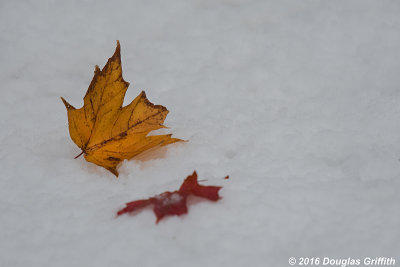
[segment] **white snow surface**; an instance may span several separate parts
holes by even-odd
[[[288,257],[398,257],[400,249],[400,15],[400,1],[338,1],[231,0],[109,1],[23,1],[1,0],[0,5],[0,170],[0,266],[104,267],[109,266],[288,266]],[[117,180],[110,172],[75,156],[81,152],[69,137],[66,110],[59,96],[65,97],[75,107],[80,108],[96,64],[102,67],[115,50],[116,40],[120,40],[124,80],[131,82],[124,104],[128,103],[144,89],[150,101],[167,107],[170,111],[165,123],[174,136],[190,142],[171,145],[143,160],[124,161],[119,168],[120,176]],[[116,218],[116,213],[127,202],[178,189],[182,181],[196,169],[202,184],[223,186],[219,202],[190,200],[188,215],[167,217],[156,226],[152,209]],[[230,180],[221,179],[230,174]]]

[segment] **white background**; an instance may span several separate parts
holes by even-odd
[[[0,8],[0,266],[141,266],[288,266],[288,257],[396,257],[400,250],[400,161],[400,1],[301,1],[181,0],[161,1],[2,1]],[[124,78],[131,83],[124,103],[128,103],[144,89],[151,102],[165,106],[171,111],[165,123],[176,137],[190,140],[183,144],[175,144],[143,161],[126,161],[119,166],[120,176],[117,180],[111,173],[80,158],[73,159],[80,151],[69,137],[66,110],[59,97],[62,96],[79,109],[97,63],[101,68],[114,51],[117,38],[121,43]],[[133,216],[125,215],[115,219],[115,212],[129,201],[176,189],[195,168],[204,184],[223,186],[220,202],[192,200],[188,215],[168,218],[157,224],[150,208]],[[229,174],[230,180],[219,179]]]

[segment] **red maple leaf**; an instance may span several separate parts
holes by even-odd
[[[206,198],[213,201],[220,199],[218,192],[222,187],[216,186],[203,186],[198,184],[196,170],[193,174],[187,177],[182,184],[179,190],[171,192],[168,191],[150,198],[146,199],[133,201],[125,204],[127,206],[117,212],[117,217],[125,213],[131,213],[147,206],[153,203],[153,210],[157,218],[156,223],[157,223],[163,218],[168,215],[180,215],[188,213],[186,202],[189,195],[194,195],[200,197]]]

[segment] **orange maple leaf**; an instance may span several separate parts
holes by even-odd
[[[122,71],[119,40],[117,46],[113,56],[108,61],[102,70],[96,65],[93,78],[84,98],[84,104],[82,108],[76,109],[61,97],[67,109],[70,136],[77,146],[81,148],[86,160],[103,167],[118,177],[117,165],[125,159],[130,159],[147,150],[158,146],[162,146],[180,141],[182,139],[172,138],[172,134],[148,136],[149,132],[165,127],[163,123],[169,111],[163,105],[154,105],[148,100],[143,90],[129,105],[122,107],[125,94],[129,85],[122,77]]]

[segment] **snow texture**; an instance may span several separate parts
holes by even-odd
[[[288,266],[288,257],[398,257],[400,249],[400,161],[400,2],[359,0],[341,1],[228,0],[114,1],[23,1],[1,0],[0,5],[0,170],[0,266],[60,267],[153,266]],[[165,123],[177,138],[188,139],[187,143],[175,144],[141,159],[122,162],[118,180],[111,173],[80,158],[73,159],[80,151],[69,137],[66,110],[59,96],[64,97],[77,108],[81,107],[96,64],[102,67],[114,51],[117,39],[121,42],[124,78],[131,83],[125,99],[127,104],[143,89],[152,103],[165,105],[170,111]],[[187,215],[167,218],[157,225],[150,208],[132,216],[126,215],[116,218],[115,214],[126,202],[146,198],[167,190],[174,190],[196,169],[202,184],[223,186],[220,202],[198,201],[193,198]],[[229,174],[230,180],[221,179]]]

